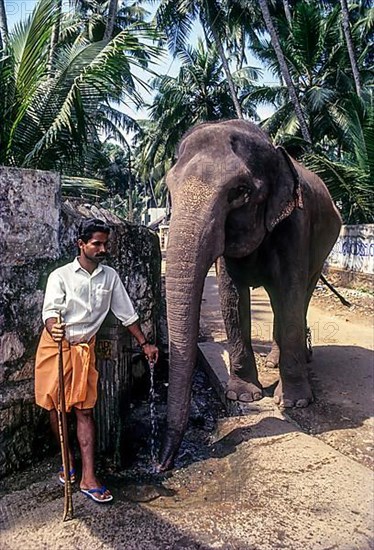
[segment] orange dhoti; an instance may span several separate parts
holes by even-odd
[[[73,406],[79,409],[86,409],[93,408],[97,399],[97,389],[98,373],[95,366],[95,337],[88,343],[70,344],[64,339],[62,343],[63,354],[64,376],[66,411],[69,412]],[[37,350],[35,368],[35,393],[36,403],[47,410],[58,409],[58,392],[59,388],[58,375],[59,350],[58,345],[44,328]]]

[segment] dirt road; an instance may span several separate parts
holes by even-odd
[[[310,375],[316,402],[306,409],[292,410],[288,413],[306,432],[317,436],[341,452],[367,466],[373,467],[374,463],[373,443],[374,415],[374,334],[373,319],[366,308],[361,315],[359,305],[348,308],[342,306],[337,298],[320,290],[315,293],[308,312],[308,324],[312,332],[313,360],[310,364]],[[252,338],[263,385],[268,387],[279,378],[278,369],[265,369],[263,359],[270,347],[272,336],[272,325],[273,317],[268,297],[263,288],[257,288],[251,292],[252,306]],[[201,332],[209,340],[225,343],[226,339],[218,302],[218,289],[213,269],[206,280],[202,309]]]

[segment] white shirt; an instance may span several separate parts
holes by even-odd
[[[97,332],[110,309],[125,327],[136,322],[138,318],[127,292],[117,272],[111,267],[99,264],[92,274],[82,268],[77,258],[73,261],[53,271],[48,278],[43,307],[42,317],[44,323],[48,318],[57,317],[60,312],[66,325],[66,338],[71,343],[88,342]]]

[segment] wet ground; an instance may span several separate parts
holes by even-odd
[[[2,530],[0,546],[3,550],[44,549],[137,549],[264,550],[276,548],[318,550],[364,550],[373,548],[374,482],[371,470],[373,431],[372,329],[368,318],[350,316],[348,310],[327,311],[315,303],[311,319],[314,330],[314,358],[311,375],[317,402],[307,409],[283,415],[268,396],[242,416],[229,417],[205,373],[199,369],[195,376],[190,423],[174,471],[162,476],[153,475],[150,453],[151,428],[147,394],[136,391],[127,428],[124,468],[116,470],[107,459],[100,462],[101,475],[114,494],[113,504],[99,506],[74,489],[75,519],[62,524],[63,490],[57,483],[58,455],[23,472],[2,481],[0,506]],[[257,293],[254,306],[257,331],[255,342],[262,383],[269,388],[279,375],[276,370],[264,368],[264,355],[269,342],[269,313],[264,296]],[[217,306],[215,282],[213,276],[208,281],[202,309],[202,338],[218,346],[225,346],[225,337]],[[161,368],[156,374],[156,407],[159,431],[165,418],[167,383],[165,371]]]

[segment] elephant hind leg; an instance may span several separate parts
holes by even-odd
[[[278,368],[279,366],[280,351],[279,347],[275,338],[273,338],[271,349],[271,350],[268,354],[265,359],[265,367],[268,368]]]
[[[282,377],[279,381],[274,394],[274,402],[282,408],[290,408],[294,407],[299,408],[304,408],[314,401],[313,394],[308,380],[301,378],[295,381],[291,384],[283,382]]]
[[[306,407],[313,401],[313,395],[309,380],[306,364],[306,338],[305,307],[307,295],[306,290],[300,281],[298,284],[280,284],[277,289],[272,289],[272,304],[277,327],[276,334],[277,341],[279,342],[280,354],[279,366],[280,372],[280,380],[274,392],[274,400],[281,408]]]
[[[276,313],[277,309],[275,302],[275,299],[270,290],[267,287],[266,290],[270,299],[271,308],[273,311],[274,318],[273,323],[273,340],[271,344],[271,350],[267,355],[265,359],[265,367],[269,369],[275,369],[279,367],[279,359],[280,355],[279,342],[279,335],[277,319]]]
[[[278,368],[280,359],[279,336],[278,325],[277,321],[276,312],[272,298],[269,292],[268,293],[270,300],[274,318],[273,323],[273,339],[272,343],[271,350],[265,359],[265,368]]]

